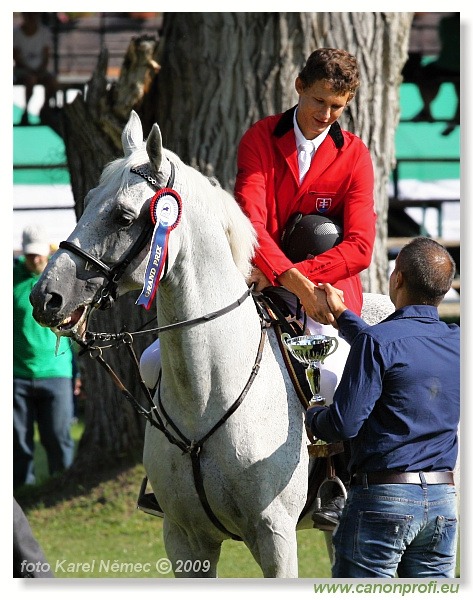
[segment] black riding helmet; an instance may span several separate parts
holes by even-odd
[[[332,248],[338,244],[343,240],[343,231],[341,226],[335,221],[325,216],[317,214],[312,214],[304,216],[300,213],[296,213],[289,218],[281,238],[281,246],[283,251],[292,262],[297,263],[318,255]]]

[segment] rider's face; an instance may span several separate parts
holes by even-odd
[[[334,93],[328,82],[324,80],[315,81],[313,85],[305,89],[300,78],[298,77],[295,84],[296,90],[299,96],[297,115],[297,121],[300,128],[306,139],[313,139],[323,132],[326,128],[338,119],[341,115],[349,100],[349,93],[342,95]]]

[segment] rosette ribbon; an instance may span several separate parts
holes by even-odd
[[[182,202],[179,194],[170,188],[163,188],[156,193],[152,199],[150,205],[151,218],[154,225],[154,229],[151,244],[150,253],[146,269],[143,288],[136,304],[144,306],[146,310],[149,310],[155,295],[160,278],[166,261],[167,255],[169,234],[178,224],[180,220],[182,208]]]

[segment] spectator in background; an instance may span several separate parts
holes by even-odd
[[[439,23],[439,35],[441,46],[440,52],[436,60],[425,65],[419,69],[417,82],[423,103],[422,109],[411,121],[416,122],[433,122],[434,120],[431,110],[431,105],[437,96],[441,85],[445,81],[451,79],[454,86],[457,98],[455,115],[441,135],[449,135],[460,122],[460,13],[456,12],[441,19]]]
[[[31,12],[24,12],[22,16],[23,22],[13,30],[13,57],[14,61],[13,78],[14,84],[21,84],[25,86],[25,108],[20,123],[20,125],[29,125],[28,106],[33,94],[34,86],[39,84],[44,86],[45,96],[43,106],[40,111],[40,117],[49,107],[50,101],[54,96],[58,86],[55,76],[47,70],[52,47],[52,37],[49,28],[42,24],[40,18],[41,13]]]
[[[431,15],[436,13],[415,12],[411,23],[408,54],[408,58],[402,70],[403,83],[417,83],[420,70],[422,66],[422,61],[423,57],[427,52],[425,47],[426,39],[425,31],[430,28],[427,21]],[[438,23],[434,26],[437,30]]]
[[[31,225],[23,231],[23,255],[15,261],[13,271],[13,429],[14,487],[35,483],[34,460],[34,425],[37,421],[41,442],[46,451],[50,476],[68,468],[73,461],[74,445],[70,431],[73,414],[73,355],[70,346],[64,343],[56,350],[57,338],[52,331],[39,325],[33,318],[29,295],[47,263],[51,247],[44,232],[37,226]]]

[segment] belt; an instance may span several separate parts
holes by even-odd
[[[453,471],[429,472],[407,472],[385,471],[378,471],[380,472],[356,473],[352,478],[351,485],[372,484],[422,484],[421,473],[426,484],[447,484],[454,485]]]

